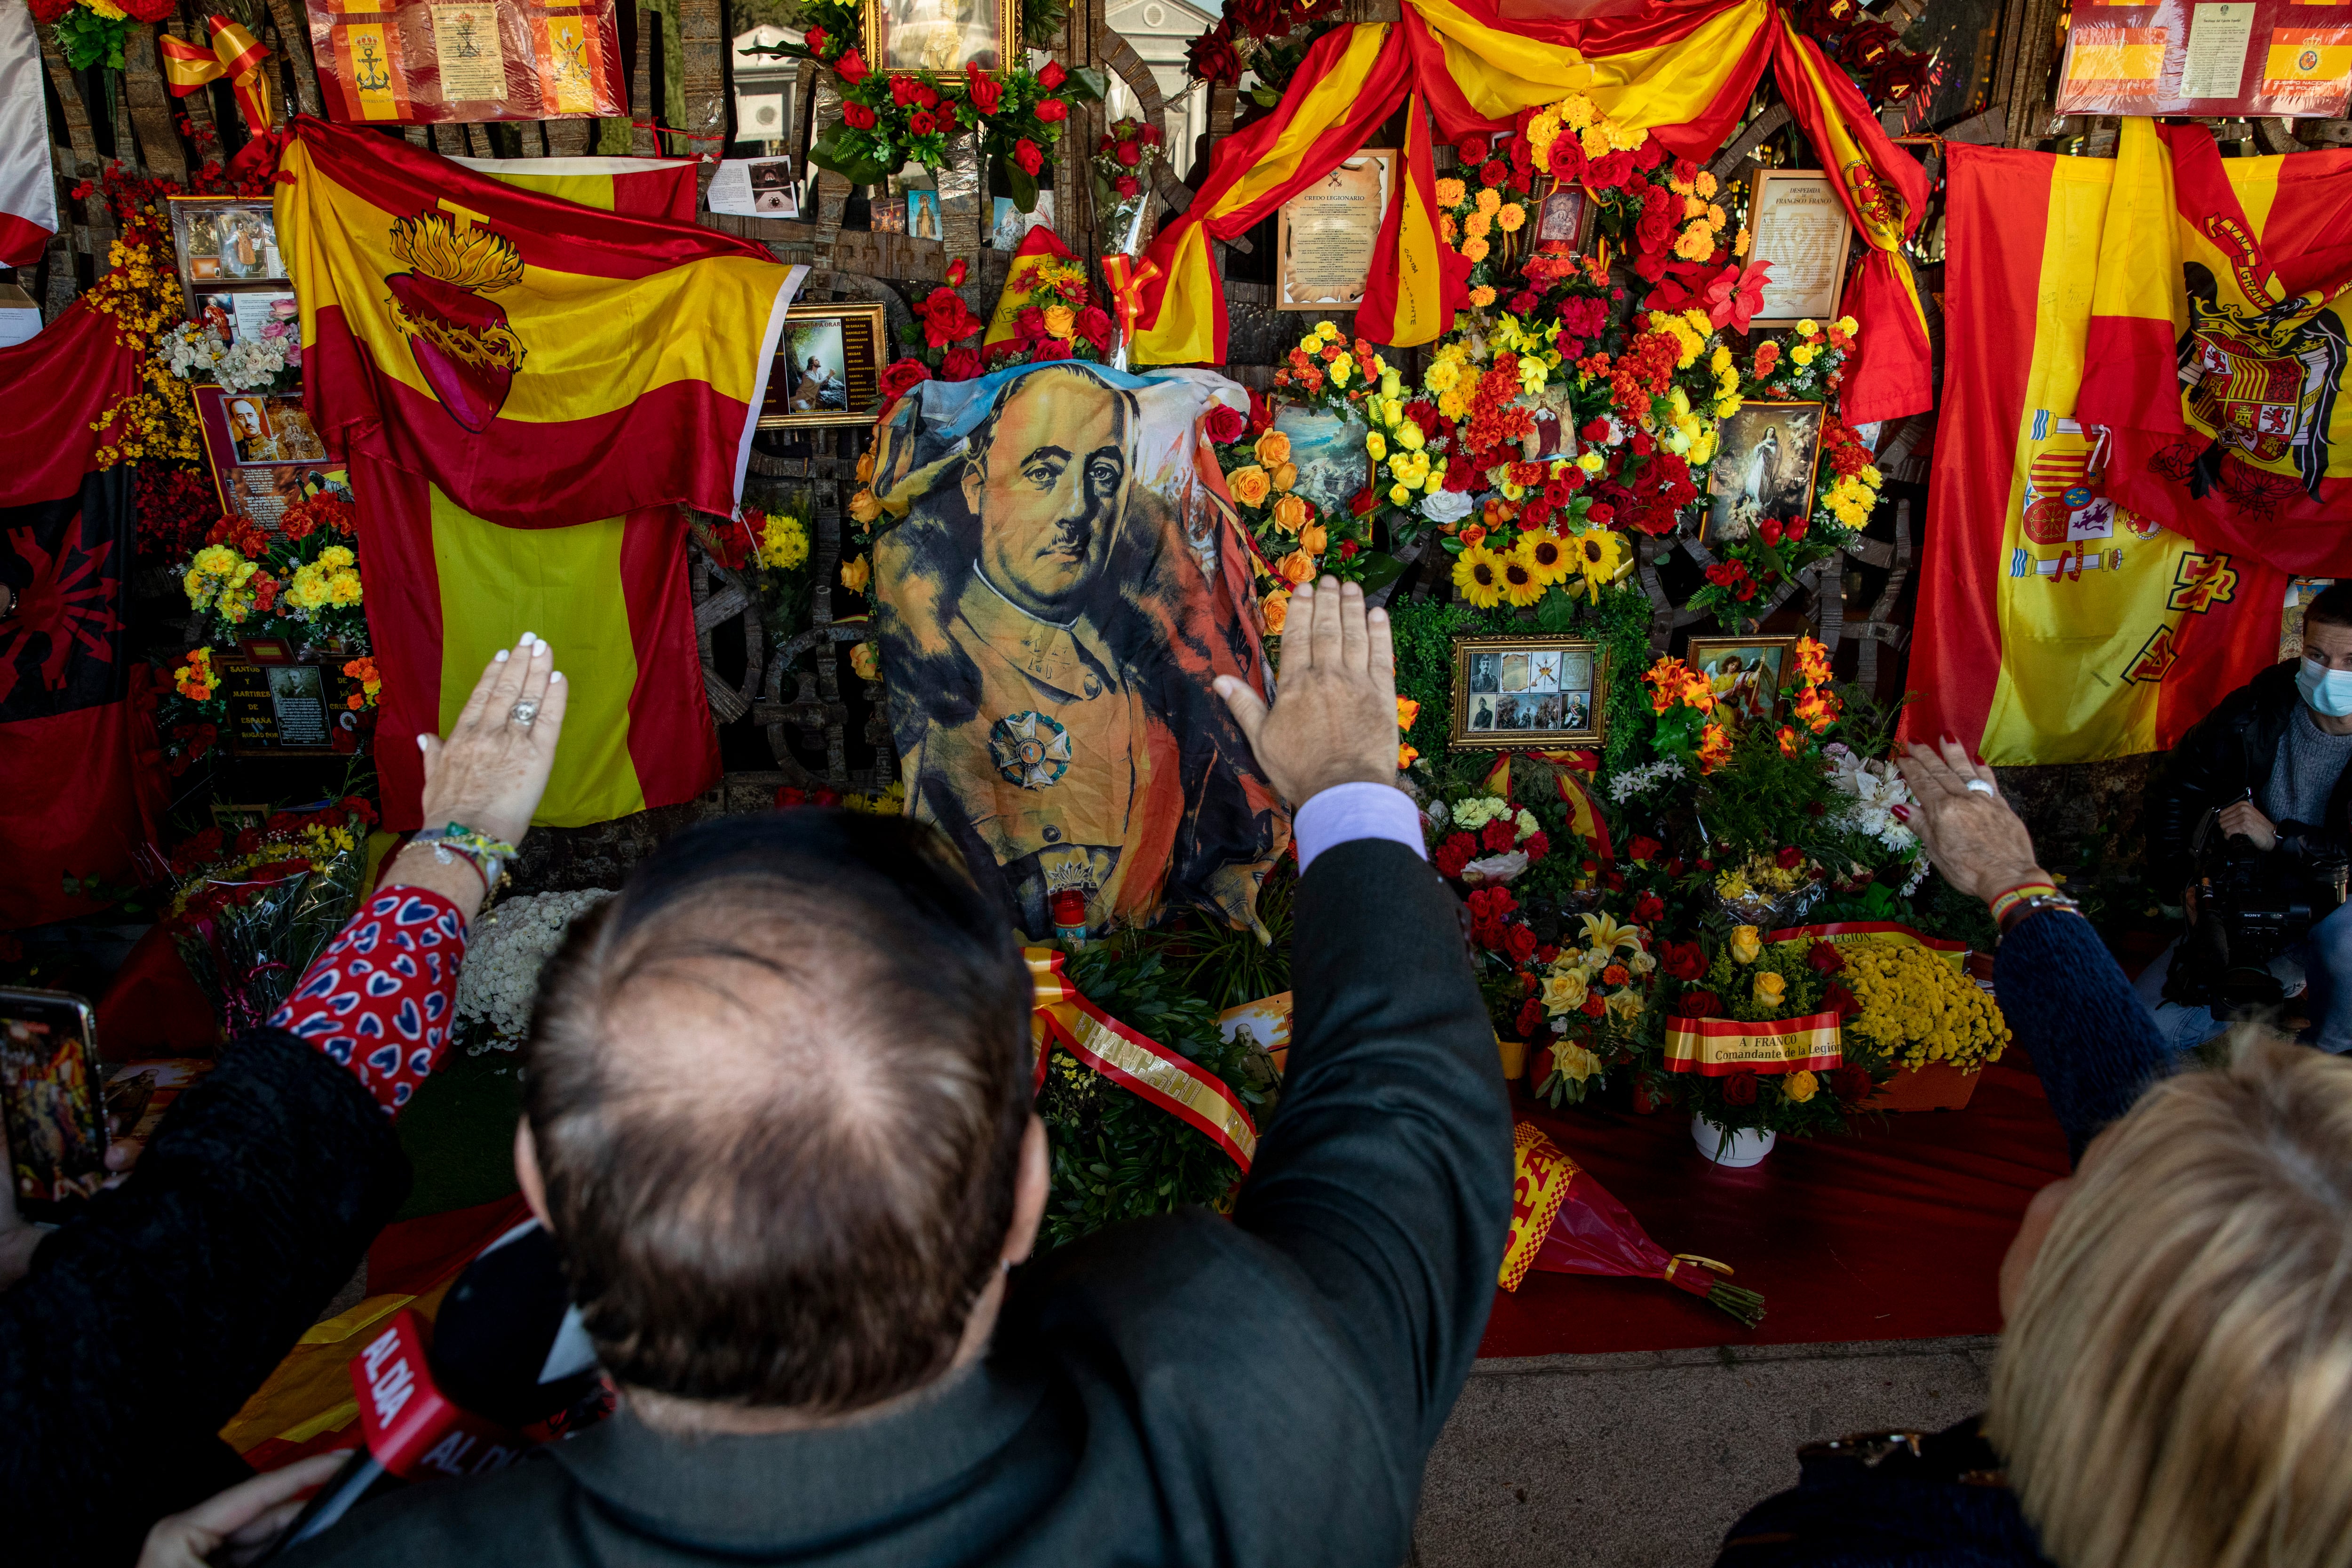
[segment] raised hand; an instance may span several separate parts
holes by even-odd
[[[1353,782],[1395,784],[1397,742],[1394,659],[1388,616],[1382,608],[1367,609],[1360,585],[1326,576],[1319,586],[1302,584],[1293,593],[1283,642],[1276,700],[1270,709],[1245,683],[1228,676],[1214,681],[1271,782],[1294,809],[1333,784]]]
[[[490,660],[446,738],[418,737],[424,752],[423,824],[431,829],[455,821],[507,843],[520,843],[546,789],[563,721],[569,689],[546,641],[525,632],[511,650],[502,650]]]
[[[1912,742],[1897,766],[1919,805],[1896,810],[1919,835],[1937,871],[1958,890],[1987,900],[2025,882],[2052,880],[2039,867],[2028,831],[2000,793],[1992,768],[1972,762],[1958,742],[1945,738],[1938,752]],[[1971,780],[1985,787],[1969,788]]]

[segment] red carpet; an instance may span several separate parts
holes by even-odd
[[[1614,1352],[1724,1345],[1914,1339],[1998,1332],[1997,1267],[2034,1191],[2068,1172],[2064,1140],[2031,1068],[2015,1051],[1985,1072],[1970,1104],[1961,1110],[1890,1115],[1852,1137],[1781,1140],[1761,1165],[1737,1171],[1711,1167],[1692,1144],[1687,1116],[1532,1110],[1522,1094],[1518,1108],[1622,1203],[1667,1252],[1698,1254],[1733,1266],[1736,1282],[1767,1296],[1767,1318],[1752,1331],[1696,1298],[1658,1281],[1530,1272],[1517,1294],[1497,1292],[1481,1356]]]

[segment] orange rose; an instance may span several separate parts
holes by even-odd
[[[1304,499],[1295,494],[1285,494],[1275,502],[1272,511],[1273,521],[1286,532],[1297,534],[1307,524],[1311,517],[1311,510]]]
[[[1260,604],[1265,636],[1277,636],[1284,632],[1290,595],[1287,590],[1275,590],[1266,594]]]
[[[1307,552],[1319,555],[1325,551],[1328,543],[1327,529],[1318,522],[1306,528],[1299,532],[1299,544],[1301,549]]]
[[[1291,442],[1287,435],[1278,430],[1270,428],[1261,434],[1255,445],[1254,451],[1259,463],[1270,468],[1275,468],[1289,461],[1292,456]]]
[[[1236,500],[1244,506],[1255,508],[1265,505],[1272,483],[1265,468],[1253,464],[1236,470],[1227,476],[1229,489]]]
[[[1293,552],[1276,564],[1276,573],[1292,584],[1303,584],[1311,581],[1315,574],[1315,563],[1307,552],[1302,550]]]
[[[1460,531],[1459,537],[1465,548],[1473,548],[1480,544],[1487,535],[1487,529],[1478,524],[1474,523],[1463,527]]]
[[[1287,492],[1294,489],[1297,481],[1298,472],[1297,466],[1293,463],[1286,461],[1279,465],[1273,473],[1272,481],[1275,489],[1280,492]]]

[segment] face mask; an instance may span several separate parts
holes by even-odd
[[[2297,688],[2304,700],[2320,714],[2333,718],[2352,717],[2352,671],[2329,669],[2305,658],[2300,664],[2296,679]]]

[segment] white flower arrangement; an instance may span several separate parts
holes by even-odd
[[[1873,838],[1895,856],[1915,861],[1903,892],[1907,896],[1924,880],[1928,866],[1917,834],[1895,816],[1894,808],[1917,802],[1890,761],[1865,761],[1844,745],[1834,742],[1823,749],[1831,763],[1830,781],[1833,788],[1852,801],[1834,820],[1835,826]]]
[[[289,371],[299,371],[301,363],[299,322],[289,314],[269,321],[257,335],[226,342],[214,326],[184,321],[157,341],[155,353],[175,377],[185,380],[207,377],[231,394],[273,388]]]
[[[1616,804],[1622,805],[1634,795],[1643,794],[1685,776],[1685,769],[1677,760],[1666,758],[1643,767],[1618,773],[1610,783],[1610,794]]]
[[[536,997],[541,969],[562,943],[571,922],[613,895],[607,889],[515,896],[494,906],[476,925],[459,976],[456,1003],[459,1022],[472,1025],[478,1041],[468,1048],[472,1055],[488,1049],[516,1050],[527,1034]]]

